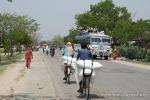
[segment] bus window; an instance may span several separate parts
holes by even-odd
[[[86,38],[89,40],[87,40],[88,42],[86,43],[90,44],[90,37]]]
[[[92,44],[96,44],[101,43],[101,39],[99,38],[91,38],[91,42]]]
[[[102,42],[105,43],[110,44],[111,42],[110,38],[108,37],[102,37]]]

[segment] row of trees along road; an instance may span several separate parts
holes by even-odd
[[[55,35],[51,40],[51,45],[54,45],[58,47],[62,47],[64,45],[64,41],[63,37],[59,35]]]
[[[13,56],[13,48],[14,46],[20,48],[21,45],[28,45],[34,42],[36,42],[37,38],[36,40],[35,37],[38,37],[36,33],[35,33],[39,28],[39,24],[37,24],[35,20],[30,18],[26,16],[21,16],[14,14],[4,13],[0,13],[0,44],[1,44],[0,46],[4,48],[4,51],[9,53],[10,51],[11,55],[9,56]]]
[[[76,22],[76,28],[74,28],[70,29],[69,33],[70,34],[65,37],[64,38],[65,42],[69,41],[74,42],[75,37],[79,32],[80,30],[78,29],[82,28],[86,28],[90,27],[97,28],[99,32],[100,31],[105,31],[106,34],[112,36],[114,42],[114,46],[115,45],[127,44],[129,40],[130,41],[136,40],[139,46],[148,46],[148,43],[150,43],[150,20],[144,20],[142,19],[135,21],[131,18],[131,12],[130,14],[126,8],[127,7],[123,7],[115,6],[115,3],[114,5],[113,0],[106,0],[99,3],[90,6],[90,10],[83,13],[75,16]]]

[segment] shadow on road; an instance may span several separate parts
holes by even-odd
[[[46,96],[36,96],[22,95],[5,95],[7,96],[3,95],[0,95],[0,100],[58,100],[60,99]]]
[[[66,84],[71,84],[69,85],[73,84],[77,84],[76,81],[70,81],[70,83],[68,83],[65,81],[63,82]]]
[[[99,96],[95,94],[90,94],[90,99],[104,99],[104,96]],[[76,97],[80,99],[82,98],[86,98],[86,95],[84,94],[80,94],[80,95]]]

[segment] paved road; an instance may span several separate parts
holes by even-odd
[[[136,68],[131,66],[115,63],[111,61],[99,61],[100,63],[104,65],[105,69],[103,69],[103,71],[98,74],[97,79],[95,82],[95,86],[93,87],[97,88],[100,93],[104,93],[107,99],[107,97],[111,97],[111,96],[116,99],[113,100],[149,100],[150,98],[150,76],[150,72],[149,70],[145,70],[140,68]]]
[[[91,89],[91,99],[94,100],[150,100],[150,70],[145,70],[143,69],[130,66],[116,63],[111,61],[100,60],[96,60],[99,62],[104,65],[105,68],[100,71],[95,81],[94,85],[92,85]],[[46,56],[45,54],[42,54],[41,57],[46,64],[49,65],[48,68],[49,72],[53,82],[57,97],[58,97],[62,100],[80,100],[84,99],[80,94],[76,92],[78,88],[78,86],[75,82],[75,80],[73,76],[72,78],[72,83],[69,85],[65,83],[62,79],[64,75],[63,74],[62,69],[62,65],[60,57],[60,54],[56,54],[55,57]]]
[[[59,53],[55,53],[57,54],[53,57],[49,57],[51,56],[42,53],[42,51],[38,51],[40,52],[34,52],[34,58],[32,64],[32,68],[30,69],[26,69],[24,75],[20,77],[20,81],[16,84],[12,86],[13,91],[11,91],[13,95],[5,96],[0,96],[0,100],[85,100],[85,98],[77,92],[78,88],[79,88],[77,83],[76,85],[75,79],[72,75],[71,80],[71,85],[67,84],[62,80],[64,76],[62,69],[63,65],[61,59],[61,54]],[[95,82],[91,87],[91,100],[150,100],[150,70],[146,70],[141,68],[138,68],[123,64],[120,64],[116,62],[111,61],[111,60],[107,61],[103,60],[96,60],[101,63],[104,67],[98,74],[96,78]],[[22,66],[24,69],[24,62]]]

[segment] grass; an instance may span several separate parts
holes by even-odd
[[[8,57],[3,54],[1,55],[2,59],[1,63],[0,64],[0,74],[4,72],[6,70],[7,70],[8,67],[15,67],[11,64],[13,64],[17,62],[21,62],[23,57],[24,57],[24,53],[20,54],[16,53],[15,54],[14,58],[8,59],[10,60],[6,59]]]
[[[0,53],[5,51],[4,50],[3,48],[0,48]]]
[[[0,74],[2,74],[8,67],[8,65],[2,65],[4,66],[0,66]]]

